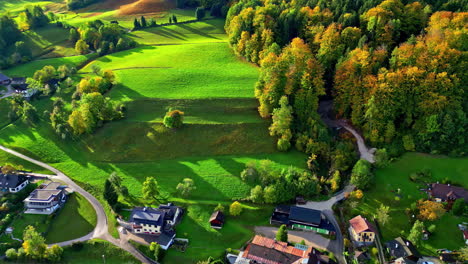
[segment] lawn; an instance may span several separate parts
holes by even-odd
[[[96,239],[82,244],[84,246],[80,249],[76,249],[72,247],[65,247],[62,259],[59,263],[74,264],[100,264],[104,263],[121,264],[135,264],[139,263],[134,257],[127,252],[121,249],[106,241]]]
[[[81,237],[86,235],[92,231],[97,221],[97,217],[93,207],[84,197],[78,194],[71,194],[68,200],[62,210],[58,212],[58,215],[52,220],[49,231],[46,236],[47,243],[55,243],[69,240]],[[61,232],[62,230],[66,230],[66,232]]]
[[[11,68],[2,71],[5,75],[12,76],[28,77],[32,77],[37,70],[41,69],[45,66],[50,65],[56,67],[56,68],[64,64],[67,64],[75,67],[79,67],[85,63],[90,59],[96,56],[96,54],[90,54],[88,55],[81,55],[68,57],[58,58],[43,59],[37,60],[24,64]]]
[[[183,99],[220,98],[252,98],[254,94],[253,86],[258,77],[258,71],[256,67],[248,63],[240,61],[230,50],[227,43],[205,43],[199,44],[156,46],[145,46],[130,50],[112,54],[98,59],[84,67],[80,72],[91,72],[91,65],[97,65],[104,69],[114,69],[119,84],[109,94],[112,99],[123,101],[150,98]]]
[[[47,231],[48,225],[47,220],[48,216],[46,215],[23,214],[22,214],[20,214],[12,223],[14,237],[17,238],[22,239],[23,235],[23,232],[27,226],[34,226],[37,232],[43,233]]]
[[[391,217],[390,221],[382,227],[382,234],[385,241],[389,240],[401,235],[402,230],[404,237],[408,235],[411,228],[411,218],[405,214],[405,209],[410,207],[411,204],[422,198],[427,198],[427,194],[418,190],[426,187],[422,184],[410,181],[409,176],[413,173],[423,169],[427,169],[431,171],[434,181],[440,181],[447,178],[456,183],[468,188],[468,158],[450,158],[442,156],[433,156],[425,154],[415,153],[407,153],[384,169],[378,169],[375,174],[376,175],[375,184],[370,190],[365,192],[363,200],[354,211],[354,215],[360,213],[370,217],[374,215],[378,207],[382,204],[389,205],[391,209],[390,215]],[[436,249],[440,248],[457,249],[464,245],[461,232],[457,229],[457,224],[468,221],[468,218],[462,218],[454,216],[450,213],[446,213],[441,219],[433,222],[426,222],[426,227],[433,224],[437,226],[436,230],[429,240],[424,242],[421,251],[427,254],[434,254]],[[395,199],[397,189],[400,189],[401,200],[397,201]]]

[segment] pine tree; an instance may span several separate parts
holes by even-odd
[[[141,27],[145,28],[146,26],[147,28],[147,22],[144,16],[141,16]]]
[[[134,29],[138,29],[141,28],[141,25],[137,18],[135,18],[134,21]]]

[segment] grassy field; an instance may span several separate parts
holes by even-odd
[[[88,75],[93,64],[99,65],[103,69],[114,69],[118,83],[106,95],[114,100],[126,103],[128,115],[125,119],[105,124],[92,135],[84,136],[77,141],[64,141],[57,137],[45,119],[32,128],[19,121],[0,129],[0,143],[51,164],[71,177],[101,199],[101,195],[105,179],[114,171],[123,178],[123,184],[129,188],[130,197],[121,198],[121,202],[130,207],[143,204],[141,192],[142,182],[149,176],[155,177],[159,183],[162,198],[185,206],[189,210],[177,230],[178,236],[187,237],[192,241],[186,253],[169,250],[166,263],[192,263],[212,255],[218,257],[229,247],[235,248],[240,246],[252,236],[254,224],[266,224],[272,208],[246,206],[244,214],[237,218],[230,218],[222,231],[216,231],[209,229],[207,221],[215,205],[221,203],[228,205],[235,199],[245,198],[250,192],[251,186],[241,181],[239,176],[248,161],[270,159],[279,168],[295,167],[305,168],[306,155],[294,151],[286,153],[278,152],[275,147],[275,141],[268,133],[269,121],[259,118],[253,88],[258,76],[258,68],[237,58],[229,48],[222,30],[223,20],[210,20],[182,25],[176,25],[133,32],[133,37],[143,45],[135,49],[117,53],[96,59],[80,70],[80,75]],[[84,56],[37,61],[8,70],[7,74],[30,74],[44,65],[59,65],[65,62],[79,65],[88,59]],[[172,107],[185,111],[185,123],[182,128],[175,130],[165,128],[161,123],[164,113]],[[183,198],[177,196],[175,186],[185,178],[192,178],[197,188],[189,197]],[[57,96],[62,96],[70,103],[70,91],[62,91],[52,97],[33,102],[39,113],[50,110],[52,102]],[[199,251],[202,246],[207,245],[206,241],[213,245],[205,251]],[[144,45],[149,44],[168,44],[173,42],[179,45]],[[176,37],[161,32],[172,32]],[[58,227],[67,221],[57,222]],[[110,217],[111,227],[115,220]]]
[[[140,263],[132,257],[129,253],[117,247],[106,241],[96,239],[91,241],[90,241],[83,244],[83,248],[79,249],[74,249],[71,247],[65,247],[62,259],[59,263],[74,264],[100,264],[104,263],[127,264],[135,264]]]
[[[71,194],[63,209],[58,214],[51,223],[50,230],[46,236],[47,243],[55,243],[69,240],[81,237],[91,232],[96,224],[97,220],[97,217],[93,207],[84,197],[78,194]],[[61,230],[68,230],[65,232],[61,232]]]
[[[11,76],[32,77],[37,70],[41,69],[45,66],[50,65],[56,67],[66,64],[73,66],[78,67],[82,65],[95,56],[95,54],[90,54],[88,55],[82,55],[67,57],[57,58],[43,59],[37,60],[24,64],[11,68],[2,71],[5,75]]]
[[[391,209],[390,215],[391,217],[390,221],[382,227],[383,236],[385,241],[389,240],[401,235],[401,230],[407,236],[411,227],[411,221],[410,216],[406,216],[405,209],[410,207],[411,204],[422,198],[427,198],[427,195],[418,189],[425,188],[424,185],[410,181],[409,177],[411,174],[424,169],[430,170],[434,181],[441,181],[446,178],[450,179],[453,183],[457,183],[468,189],[468,158],[451,158],[440,156],[431,156],[426,154],[412,153],[407,153],[386,168],[377,170],[376,173],[375,185],[369,191],[365,192],[363,200],[360,204],[354,211],[354,215],[361,213],[370,217],[375,215],[377,208],[382,204],[389,205]],[[435,254],[435,250],[440,248],[457,249],[464,245],[461,231],[458,230],[457,225],[462,222],[467,222],[468,218],[457,217],[450,213],[446,213],[441,219],[432,222],[426,221],[426,227],[433,224],[437,226],[435,233],[431,236],[429,240],[423,242],[423,247],[421,251],[426,254]],[[401,189],[400,194],[401,198],[398,202],[395,199],[397,189]]]

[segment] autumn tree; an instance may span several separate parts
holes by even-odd
[[[183,112],[179,110],[171,110],[167,112],[164,118],[163,123],[166,127],[171,128],[180,128],[183,124],[184,112]]]
[[[419,217],[420,219],[425,220],[433,221],[438,219],[443,215],[444,215],[446,211],[445,210],[443,204],[436,202],[428,200],[424,201],[418,201]]]
[[[230,215],[235,216],[239,216],[241,214],[242,210],[242,205],[237,201],[234,202],[230,205],[229,210]]]
[[[33,226],[27,226],[23,233],[23,242],[22,246],[24,250],[26,255],[31,258],[39,260],[45,258],[45,255],[47,250],[47,246],[45,243],[45,239],[37,232]]]
[[[75,46],[75,50],[81,54],[85,54],[89,53],[89,45],[86,43],[87,42],[81,39],[80,39],[76,42]]]
[[[390,207],[383,204],[382,203],[378,209],[377,208],[376,216],[375,216],[377,220],[378,220],[380,224],[384,225],[389,221],[390,217],[389,213],[390,211]]]

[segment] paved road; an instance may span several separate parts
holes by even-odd
[[[1,99],[13,96],[15,93],[15,92],[12,86],[10,85],[8,85],[7,87],[6,85],[7,91],[3,93],[4,94],[0,96],[0,100]]]
[[[97,216],[97,222],[96,226],[92,232],[82,237],[72,240],[56,243],[61,246],[67,246],[72,244],[75,242],[81,242],[96,238],[99,238],[107,241],[125,250],[130,253],[136,258],[143,263],[154,263],[149,260],[126,241],[124,240],[117,239],[111,236],[108,231],[108,226],[106,214],[103,207],[96,198],[71,180],[70,178],[60,171],[47,164],[26,156],[20,153],[0,145],[0,149],[6,152],[25,160],[44,168],[56,174],[50,178],[56,179],[65,183],[76,192],[80,194],[88,200],[96,212]]]

